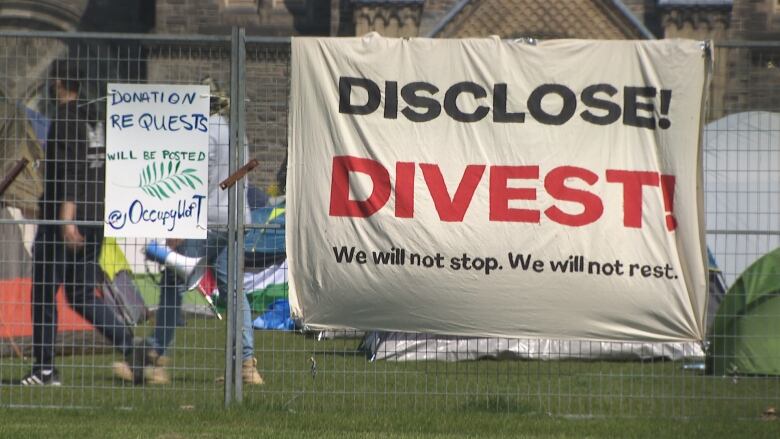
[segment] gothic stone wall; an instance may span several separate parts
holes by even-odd
[[[289,49],[286,45],[278,46],[263,46],[250,44],[247,49],[246,90],[246,130],[249,146],[249,159],[257,158],[261,165],[249,174],[250,183],[265,191],[275,182],[276,173],[285,155],[287,146],[287,123],[289,84]],[[158,48],[152,51],[148,65],[148,82],[153,83],[198,83],[207,75],[215,79],[221,88],[228,94],[230,87],[230,47],[200,46],[185,47],[174,45]]]

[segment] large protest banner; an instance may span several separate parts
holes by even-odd
[[[121,237],[191,238],[205,239],[207,232],[207,211],[209,86],[197,85],[108,84],[106,128],[106,167],[105,236]]]
[[[422,39],[387,39],[375,35],[351,39],[293,38],[289,149],[287,238],[293,312],[312,328],[350,328],[465,335],[632,341],[702,341],[706,290],[699,158],[703,105],[711,58],[702,42],[679,40],[647,41],[550,41],[535,45],[495,39],[440,40]]]

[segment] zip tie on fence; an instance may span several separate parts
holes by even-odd
[[[82,107],[88,105],[101,101],[106,100],[108,96],[102,96],[104,97],[99,97],[78,105],[78,107]],[[219,95],[209,94],[200,94],[199,97],[203,98],[220,97]],[[113,90],[106,95],[113,95],[119,93],[114,90]],[[251,100],[247,98],[244,102],[251,102]]]
[[[79,108],[89,105],[90,105],[97,102],[102,101],[107,99],[107,96],[102,96],[104,97],[99,97],[89,101],[83,103],[78,105]],[[113,91],[112,93],[108,93],[113,95],[114,93]]]
[[[259,165],[259,161],[256,159],[252,159],[246,164],[240,168],[235,172],[220,183],[219,185],[222,190],[225,190],[233,186],[237,181],[245,176],[249,172]]]
[[[703,55],[706,59],[712,60],[712,41],[710,40],[705,40],[701,42],[701,48]]]
[[[207,98],[216,97],[224,97],[220,95],[210,94],[200,94],[199,97],[203,97],[204,98],[209,97]],[[252,101],[248,98],[245,98],[244,101],[246,102],[250,102]]]

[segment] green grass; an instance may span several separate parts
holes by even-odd
[[[260,370],[268,383],[263,387],[245,387],[244,398],[248,404],[263,410],[301,412],[336,410],[414,412],[419,410],[506,413],[521,415],[574,415],[578,416],[756,418],[768,406],[780,403],[780,380],[776,377],[743,377],[735,381],[730,378],[707,376],[683,370],[680,362],[533,361],[401,362],[369,362],[363,353],[357,351],[358,339],[319,340],[297,333],[256,330],[255,348]],[[101,354],[61,356],[57,360],[64,385],[60,388],[32,388],[3,384],[0,394],[0,406],[136,407],[140,406],[218,408],[224,401],[223,384],[217,380],[224,372],[225,321],[190,316],[185,327],[178,329],[169,367],[174,382],[167,386],[133,386],[112,378],[111,366],[120,356],[109,351]],[[5,383],[16,381],[29,370],[30,363],[7,357],[0,361],[0,379]],[[136,330],[138,335],[149,334],[151,322]],[[312,376],[311,358],[317,362],[317,374]]]
[[[493,437],[678,437],[774,437],[780,437],[780,422],[763,422],[759,420],[766,407],[780,405],[780,382],[777,377],[711,377],[683,370],[680,362],[527,361],[409,362],[370,362],[357,349],[358,339],[320,340],[294,332],[255,331],[256,351],[266,386],[245,387],[243,405],[227,411],[223,410],[224,388],[216,379],[224,375],[225,321],[189,316],[185,327],[178,329],[169,367],[174,382],[165,386],[133,386],[112,378],[111,364],[120,358],[111,352],[58,357],[58,364],[64,384],[61,388],[31,388],[9,385],[29,371],[29,362],[7,357],[0,359],[0,412],[0,437],[42,437],[45,430],[58,432],[54,437],[247,437],[251,436],[306,437],[468,437],[474,435]],[[151,321],[137,329],[137,336],[150,333]],[[86,419],[94,436],[83,432]],[[311,371],[312,357],[318,366],[316,376]]]
[[[162,439],[195,438],[310,438],[459,438],[482,437],[511,438],[600,438],[609,437],[632,438],[775,438],[780,430],[779,423],[750,420],[688,420],[611,418],[585,419],[463,411],[453,412],[389,412],[364,413],[347,411],[298,413],[259,410],[249,405],[241,408],[215,411],[138,408],[131,410],[104,409],[100,410],[0,409],[0,438],[158,438]]]

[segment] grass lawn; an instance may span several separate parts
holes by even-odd
[[[244,388],[243,403],[224,410],[224,385],[217,379],[223,376],[226,322],[209,318],[189,316],[184,327],[178,329],[174,345],[170,352],[172,383],[165,386],[133,386],[114,379],[110,364],[120,358],[110,351],[57,357],[63,387],[31,388],[11,385],[29,371],[30,361],[0,357],[0,437],[74,437],[85,438],[136,437],[140,438],[283,437],[485,437],[780,437],[780,421],[761,421],[761,415],[768,406],[780,406],[780,380],[776,377],[714,377],[684,370],[680,362],[531,361],[405,362],[369,362],[363,353],[357,351],[358,339],[319,340],[296,332],[255,331],[255,346],[260,369],[268,384]],[[139,326],[137,335],[149,335],[152,322]],[[316,373],[312,373],[312,358],[316,364]]]
[[[458,438],[481,437],[530,438],[585,438],[589,437],[652,438],[776,438],[780,432],[780,423],[754,420],[623,418],[576,419],[530,415],[465,411],[443,412],[432,411],[402,412],[385,411],[369,413],[347,411],[294,413],[264,410],[248,405],[238,409],[213,411],[139,408],[130,410],[104,409],[0,409],[0,438],[154,438],[167,439],[190,438],[310,438]]]

